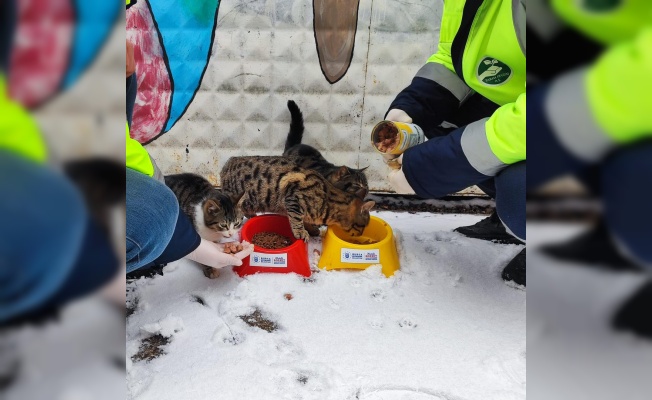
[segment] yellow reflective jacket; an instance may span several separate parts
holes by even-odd
[[[47,160],[47,150],[44,142],[37,125],[26,110],[8,97],[5,78],[0,73],[0,149],[5,149],[21,155],[36,162],[43,163]]]
[[[524,0],[448,0],[444,4],[440,36],[437,52],[429,58],[426,65],[417,76],[425,77],[424,70],[432,71],[430,78],[448,89],[456,95],[461,104],[469,94],[475,92],[501,106],[484,124],[486,139],[494,156],[504,164],[511,164],[526,159],[526,64],[525,11]],[[464,148],[467,157],[473,157],[474,152],[478,158],[487,158],[482,149]]]

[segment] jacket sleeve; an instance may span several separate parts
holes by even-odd
[[[408,149],[403,156],[403,171],[408,182],[418,196],[425,198],[439,198],[492,178],[509,165],[525,160],[526,144],[525,134],[526,110],[526,96],[524,92],[515,102],[506,104],[497,109],[491,117],[481,119],[458,129],[446,136],[431,139],[420,145]]]
[[[452,62],[447,62],[451,57],[441,45],[439,49],[417,73],[409,86],[402,90],[393,101],[388,110],[395,109],[400,109],[404,111],[412,118],[414,123],[422,128],[428,138],[434,137],[433,133],[440,124],[456,111],[459,107],[473,92],[452,70]]]
[[[652,114],[649,109],[649,94],[652,90],[652,55],[649,50],[652,46],[652,26],[642,31],[636,39],[616,45],[605,52],[593,65],[564,74],[551,83],[542,106],[552,133],[563,149],[582,162],[589,163],[600,161],[611,151],[619,146],[630,144],[652,136]]]

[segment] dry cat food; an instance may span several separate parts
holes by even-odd
[[[394,149],[397,145],[399,141],[398,128],[394,125],[390,123],[382,123],[377,129],[374,133],[374,143],[376,147],[380,152],[387,153]]]
[[[278,249],[290,246],[292,244],[292,240],[285,236],[272,232],[259,232],[252,237],[252,243],[257,246],[268,249]]]
[[[243,245],[239,243],[233,242],[229,242],[231,243],[225,243],[224,246],[223,252],[227,254],[235,254],[243,250]]]

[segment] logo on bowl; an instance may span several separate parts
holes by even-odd
[[[250,259],[250,266],[259,267],[269,267],[286,268],[288,267],[287,258],[287,253],[273,254],[269,254],[256,252],[252,252]]]
[[[378,263],[380,258],[378,249],[363,250],[342,248],[341,251],[341,262],[348,263],[371,264]]]
[[[365,260],[368,261],[373,262],[377,262],[378,260],[378,253],[368,252],[365,254]]]

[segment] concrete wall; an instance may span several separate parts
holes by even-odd
[[[134,133],[147,147],[165,173],[195,171],[218,183],[219,170],[229,157],[239,155],[276,155],[282,153],[290,119],[286,104],[289,99],[295,100],[304,113],[306,129],[304,143],[315,146],[332,162],[357,167],[369,166],[368,174],[372,190],[391,190],[385,177],[388,170],[369,142],[371,127],[382,118],[394,96],[409,83],[416,72],[436,49],[442,6],[442,0],[415,0],[410,2],[383,0],[344,1],[340,0],[205,0],[191,3],[179,0],[142,0],[127,12],[127,37],[142,49],[137,55],[140,90],[134,121]],[[314,27],[332,23],[337,26],[334,32],[315,32]]]

